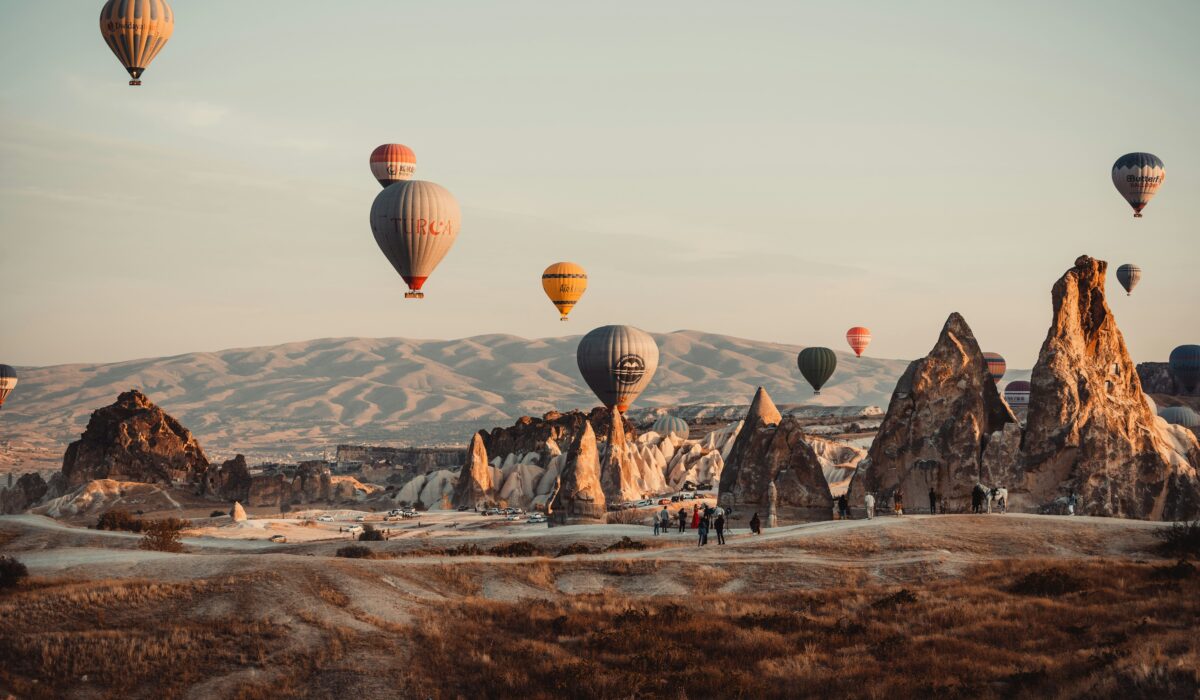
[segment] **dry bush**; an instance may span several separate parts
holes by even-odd
[[[494,556],[509,557],[533,557],[542,555],[542,550],[531,542],[525,541],[513,541],[494,546],[488,550],[488,553]]]
[[[1029,572],[1009,588],[1011,592],[1024,595],[1047,597],[1055,597],[1078,592],[1083,589],[1083,582],[1069,573],[1060,569],[1047,569]]]
[[[140,549],[173,553],[180,553],[184,551],[183,545],[180,538],[180,532],[173,522],[153,521],[145,521],[143,526],[144,536],[139,544]]]
[[[649,525],[651,518],[641,511],[636,509],[626,509],[628,510],[611,511],[606,514],[606,523],[611,524]]]
[[[320,598],[331,605],[341,608],[347,607],[350,603],[349,597],[341,591],[335,588],[328,586],[323,586],[318,589],[318,594]]]
[[[1159,540],[1159,551],[1166,556],[1176,557],[1183,561],[1192,558],[1200,559],[1200,520],[1191,522],[1175,523],[1168,529],[1159,529],[1154,532],[1155,537]]]
[[[4,556],[0,558],[0,590],[17,587],[24,578],[28,577],[28,571],[25,565],[13,557]]]
[[[554,556],[557,557],[561,557],[573,555],[589,555],[595,553],[595,551],[583,543],[577,542],[568,545],[560,549]]]
[[[644,542],[632,540],[629,536],[623,536],[620,540],[606,547],[604,551],[608,552],[625,550],[638,551],[646,550],[648,547]]]
[[[349,545],[337,549],[335,553],[335,557],[348,558],[362,558],[369,559],[374,558],[374,551],[368,547],[359,545]]]

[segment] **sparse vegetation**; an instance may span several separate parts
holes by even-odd
[[[162,552],[179,553],[183,552],[183,545],[180,538],[180,530],[175,522],[164,521],[145,521],[142,529],[145,534],[139,545],[142,549]]]
[[[368,547],[357,545],[349,545],[338,549],[335,554],[337,557],[348,558],[373,558],[373,551]]]
[[[1200,559],[1200,520],[1189,522],[1175,523],[1168,529],[1160,529],[1155,532],[1155,537],[1160,541],[1158,550],[1166,556],[1176,557],[1183,561],[1190,559]]]
[[[584,555],[593,554],[594,550],[583,543],[577,542],[568,545],[560,549],[554,556],[557,557],[561,557],[573,555]]]
[[[97,521],[96,528],[101,530],[124,531],[135,533],[145,532],[152,528],[166,528],[178,531],[192,527],[192,523],[187,520],[175,518],[151,519],[144,519],[140,517],[140,511],[136,515],[120,509],[115,509],[102,514]]]
[[[646,525],[649,521],[649,516],[645,513],[637,509],[626,509],[628,510],[613,511],[606,513],[606,522],[610,524],[621,524]]]
[[[648,547],[644,542],[636,541],[627,536],[623,536],[620,540],[606,547],[604,551],[608,552],[625,550],[636,551],[646,550]]]
[[[528,557],[539,556],[543,553],[537,546],[527,541],[515,541],[497,545],[489,549],[488,553],[494,556],[509,557]]]
[[[21,580],[25,579],[28,575],[27,567],[21,562],[13,557],[5,556],[0,557],[0,590],[14,588],[20,584]]]
[[[214,510],[210,512],[210,518],[224,517],[230,515],[226,511],[220,510]]]
[[[362,532],[358,536],[358,541],[384,541],[386,538],[383,532],[378,530],[373,525],[369,524],[364,524]]]

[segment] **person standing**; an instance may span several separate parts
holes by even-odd
[[[657,513],[653,517],[653,535],[656,536],[660,535],[661,529],[661,521]]]
[[[903,516],[903,495],[901,490],[898,486],[894,494],[894,510],[896,516]]]
[[[707,544],[709,525],[709,521],[707,516],[701,516],[697,527],[698,535],[698,546],[704,546]]]
[[[693,509],[692,519],[692,523],[691,527],[695,529],[699,528],[701,520],[701,514],[699,504],[694,504]]]
[[[848,500],[845,494],[843,494],[838,497],[837,502],[840,519],[849,519],[849,511]]]
[[[875,500],[874,495],[868,492],[864,497],[864,507],[866,511],[867,519],[873,519],[875,512]]]
[[[749,522],[750,529],[752,534],[761,534],[761,522],[757,512],[755,512]]]
[[[1068,511],[1069,515],[1073,516],[1076,514],[1076,510],[1078,499],[1076,493],[1072,490],[1070,493],[1068,500]]]
[[[714,520],[714,525],[717,537],[718,545],[725,545],[724,531],[725,525],[725,514],[719,511]]]
[[[682,534],[686,531],[687,521],[686,509],[681,506],[677,514],[678,524],[678,532]]]
[[[669,531],[671,524],[671,517],[668,508],[665,504],[659,513],[658,517],[660,521],[660,525],[661,529],[664,534]]]
[[[935,515],[937,511],[937,496],[933,488],[931,487],[928,493],[930,512],[931,515]]]

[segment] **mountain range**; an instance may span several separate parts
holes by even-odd
[[[506,424],[522,415],[540,415],[551,410],[586,409],[598,404],[576,369],[575,349],[580,336],[528,339],[507,335],[485,335],[455,340],[336,338],[104,364],[79,364],[20,368],[21,382],[0,415],[0,466],[43,468],[56,467],[67,444],[80,436],[93,409],[110,404],[121,391],[137,387],[191,430],[214,459],[240,452],[254,459],[286,459],[317,454],[339,442],[419,445],[464,444],[473,431]],[[761,384],[780,402],[825,405],[873,405],[885,407],[895,383],[909,361],[838,354],[838,370],[817,397],[801,378],[794,362],[800,346],[743,339],[696,331],[653,334],[661,350],[660,365],[650,386],[634,405],[640,408],[686,404],[745,404]]]

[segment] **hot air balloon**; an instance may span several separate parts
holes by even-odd
[[[837,363],[836,355],[831,349],[823,347],[806,347],[798,354],[797,363],[800,372],[813,388],[816,395],[820,395],[820,389],[835,371]]]
[[[630,326],[610,325],[593,329],[580,340],[577,350],[577,361],[580,372],[587,384],[606,407],[623,412],[649,384],[657,368],[659,357],[659,350],[652,336],[644,331]]]
[[[455,198],[444,188],[432,182],[416,180],[403,180],[389,186],[377,195],[372,207],[370,221],[377,244],[410,289],[404,298],[423,298],[422,286],[455,242],[460,229],[460,211]]]
[[[409,180],[413,177],[416,165],[416,158],[414,152],[408,147],[401,144],[385,144],[376,148],[372,153],[370,159],[370,166],[373,175],[383,187],[402,181]]]
[[[1022,380],[1017,380],[1008,383],[1004,391],[1004,400],[1011,406],[1026,406],[1029,404],[1031,388],[1030,382]]]
[[[1143,209],[1157,192],[1165,178],[1165,167],[1160,159],[1152,154],[1139,152],[1125,154],[1116,161],[1112,168],[1112,178],[1114,185],[1135,211],[1134,218],[1141,218]]]
[[[11,366],[0,364],[0,407],[2,407],[6,398],[12,391],[18,383],[18,377],[16,372]]]
[[[1128,296],[1141,279],[1141,269],[1137,266],[1129,263],[1120,265],[1116,272],[1116,276],[1119,282],[1126,291]]]
[[[995,382],[998,384],[1003,377],[1006,371],[1006,363],[1003,357],[997,353],[991,352],[985,352],[983,355],[986,362],[988,371]]]
[[[652,427],[652,431],[660,435],[665,436],[673,435],[682,440],[687,440],[690,430],[688,424],[682,419],[668,414],[664,414],[655,421]]]
[[[1172,374],[1183,388],[1189,391],[1194,390],[1200,380],[1200,345],[1187,344],[1176,347],[1169,356],[1169,367]]]
[[[558,262],[549,266],[542,274],[542,285],[546,294],[558,310],[561,316],[560,321],[567,321],[570,312],[586,290],[587,286],[587,275],[584,269],[575,263],[565,262]]]
[[[1173,425],[1178,425],[1187,428],[1194,428],[1200,425],[1200,415],[1194,410],[1186,406],[1174,406],[1165,408],[1159,412],[1159,416],[1163,418],[1169,423]]]
[[[129,84],[133,86],[141,85],[140,77],[172,36],[174,24],[174,12],[166,0],[107,0],[100,13],[100,30],[109,47],[124,66],[132,78]]]
[[[868,328],[857,326],[849,329],[846,334],[847,341],[857,357],[861,357],[863,351],[867,348],[871,341],[872,337]]]

